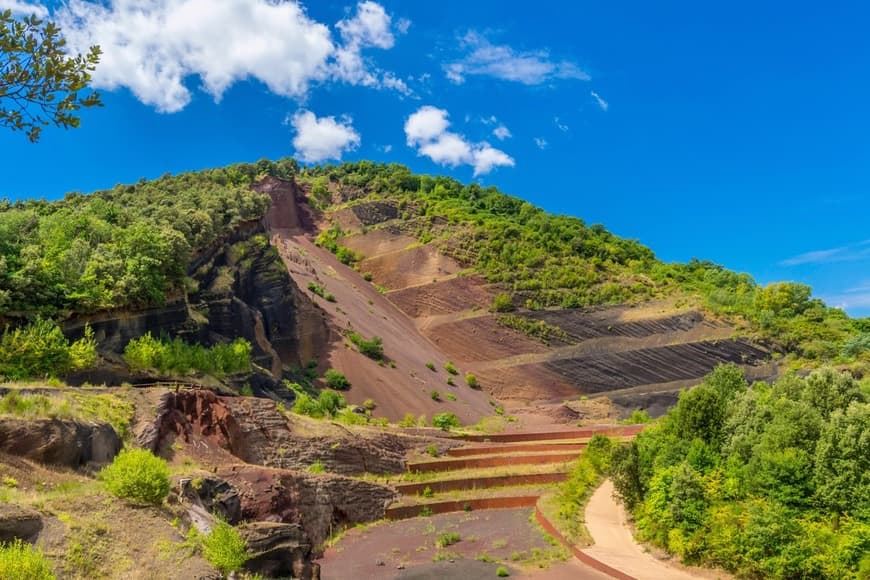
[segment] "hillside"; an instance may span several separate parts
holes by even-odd
[[[248,383],[280,397],[293,397],[276,379],[307,385],[331,367],[345,373],[351,385],[348,400],[359,405],[371,398],[384,416],[396,421],[408,413],[430,415],[447,408],[472,424],[491,410],[487,395],[525,409],[530,402],[550,403],[605,394],[625,408],[650,407],[658,412],[675,401],[675,394],[725,361],[740,364],[755,378],[772,377],[786,368],[833,362],[862,375],[867,369],[869,321],[855,320],[811,297],[810,288],[789,282],[760,287],[751,278],[706,262],[663,264],[648,248],[572,217],[552,215],[497,190],[442,177],[412,175],[405,167],[364,162],[301,169],[290,159],[170,176],[88,195],[72,194],[57,202],[29,201],[4,206],[0,212],[0,293],[6,322],[17,326],[36,316],[54,317],[71,339],[83,336],[86,325],[94,329],[105,371],[81,375],[92,382],[135,381],[119,359],[128,341],[149,331],[209,345],[241,337],[250,342],[258,371]],[[358,341],[382,340],[381,356],[362,357]],[[477,389],[464,388],[457,402],[441,396],[464,384],[466,372]],[[443,369],[449,361],[458,369],[455,378]]]
[[[725,373],[746,393],[728,409],[730,430],[767,387],[748,380],[781,378],[772,388],[795,393],[793,367],[832,366],[866,377],[870,363],[870,320],[855,320],[811,297],[809,287],[788,283],[760,287],[747,277],[708,263],[664,264],[647,248],[571,217],[554,216],[492,189],[413,174],[402,166],[361,163],[303,169],[284,159],[183,174],[52,202],[30,201],[0,206],[0,377],[0,528],[43,551],[22,550],[59,577],[125,577],[212,578],[231,570],[261,577],[348,575],[386,577],[384,568],[448,578],[505,572],[518,577],[622,577],[623,549],[588,548],[600,532],[583,526],[584,502],[608,473],[643,524],[644,537],[687,561],[755,573],[758,568],[729,563],[726,548],[696,544],[719,509],[741,510],[759,492],[787,488],[791,450],[769,462],[763,447],[742,450],[771,477],[759,481],[716,441],[700,457],[694,449],[727,411],[703,398],[709,387],[687,388]],[[703,522],[674,528],[652,484],[688,462],[711,491]],[[824,488],[819,458],[813,481],[803,477],[799,507],[783,516],[792,524],[809,513],[820,538],[826,513],[805,511]],[[830,416],[833,426],[851,401],[866,401],[867,384],[828,369],[819,373],[851,393]],[[825,570],[852,570],[861,563],[845,547]],[[783,402],[775,401],[750,417],[758,433]],[[742,484],[736,497],[719,485],[723,473]],[[830,398],[802,389],[800,396],[817,408]],[[864,456],[863,415],[856,447],[845,455]],[[0,573],[20,560],[0,552]],[[807,467],[815,439],[799,448]],[[129,486],[123,480],[144,473],[149,481]],[[144,506],[137,492],[159,486]],[[671,409],[654,427],[616,422],[646,423]],[[674,431],[680,420],[691,422],[695,431]],[[654,558],[635,549],[638,567]],[[617,508],[608,495],[604,515]],[[844,531],[858,529],[844,516]],[[862,462],[849,475],[859,481]]]

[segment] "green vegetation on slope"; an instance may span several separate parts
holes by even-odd
[[[97,394],[85,391],[74,392],[66,390],[48,394],[22,393],[13,389],[0,397],[0,416],[5,415],[28,418],[55,418],[94,421],[104,421],[112,425],[122,438],[127,435],[134,413],[133,405],[111,394]]]
[[[840,309],[827,307],[821,300],[811,298],[811,289],[803,284],[781,283],[760,287],[749,275],[732,272],[711,262],[693,260],[687,264],[667,264],[656,259],[652,251],[637,242],[616,237],[599,224],[588,226],[579,218],[549,214],[527,202],[475,184],[464,185],[452,178],[412,174],[405,166],[359,162],[308,168],[298,179],[322,185],[325,178],[353,205],[372,200],[392,201],[400,213],[402,229],[425,243],[433,242],[442,251],[479,270],[489,281],[502,285],[521,301],[502,295],[494,306],[497,311],[509,309],[512,303],[523,302],[527,308],[561,307],[565,308],[635,302],[666,296],[694,297],[715,314],[746,320],[760,337],[772,339],[805,359],[855,361],[870,362],[870,339],[853,342],[855,334],[870,332],[870,320],[852,320]],[[337,244],[342,232],[338,227],[321,234],[320,243],[335,252],[344,249]],[[318,200],[318,206],[336,210],[343,206],[328,206],[326,197]]]
[[[50,320],[39,317],[32,323],[16,329],[7,328],[0,339],[0,377],[15,380],[37,377],[59,376],[71,370],[81,370],[93,367],[97,359],[96,341],[89,326],[85,328],[84,337],[71,343],[66,339],[58,325]]]
[[[71,193],[58,202],[31,200],[0,204],[0,310],[28,315],[82,312],[133,305],[161,304],[170,291],[181,285],[191,257],[230,233],[240,223],[261,217],[269,207],[269,196],[252,191],[250,185],[261,175],[292,176],[296,168],[295,161],[287,160],[279,163],[264,162],[164,177],[86,195]]]
[[[189,344],[180,339],[154,338],[150,333],[129,341],[124,352],[124,359],[133,371],[156,369],[164,373],[179,373],[202,372],[218,377],[233,373],[248,371],[251,367],[251,345],[247,340],[239,338],[228,344],[217,344],[208,348],[195,344]]]
[[[740,369],[732,365],[716,368],[701,385],[682,393],[677,406],[656,425],[647,429],[628,445],[616,447],[612,459],[612,476],[617,490],[635,517],[640,537],[679,555],[684,561],[721,567],[745,577],[784,578],[866,578],[870,572],[870,385],[830,369],[817,370],[808,376],[787,375],[771,385],[763,383],[747,384]]]

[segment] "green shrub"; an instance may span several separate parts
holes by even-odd
[[[433,426],[446,431],[450,430],[452,428],[457,428],[460,426],[460,422],[454,413],[447,412],[449,413],[440,413],[433,416],[432,421]]]
[[[0,369],[4,375],[12,379],[21,379],[33,376],[59,375],[66,371],[70,364],[69,345],[59,326],[50,320],[39,318],[33,323],[22,328],[17,328],[11,331],[7,328],[0,342]]]
[[[316,295],[321,297],[325,297],[325,288],[321,285],[314,282],[309,282],[307,286],[308,290]]]
[[[365,339],[357,333],[353,332],[348,335],[349,340],[356,345],[361,353],[370,358],[376,360],[381,360],[383,357],[383,353],[382,338],[375,336],[368,340]]]
[[[156,369],[163,373],[180,373],[201,372],[216,376],[247,371],[251,369],[251,345],[247,340],[239,338],[228,344],[217,344],[209,348],[196,344],[189,344],[178,338],[170,340],[165,338],[155,339],[150,332],[141,337],[131,340],[125,348],[124,359],[133,371],[139,371]]]
[[[506,577],[510,576],[510,573],[508,569],[504,566],[499,566],[496,571],[496,576],[499,577]]]
[[[374,410],[377,406],[376,401],[375,403],[374,399],[368,398],[363,403],[363,408],[369,411],[370,411]]]
[[[329,302],[334,303],[337,301],[335,296],[331,293],[328,292],[323,296],[325,300]]]
[[[428,369],[434,372],[437,372],[436,367],[434,363],[430,361],[431,362],[426,362],[425,365]]]
[[[439,548],[445,548],[461,541],[461,535],[457,532],[441,532],[436,541],[436,546]]]
[[[448,361],[444,366],[445,370],[452,375],[459,375],[458,371],[455,366],[451,361]]]
[[[324,375],[324,380],[330,388],[338,390],[346,390],[350,388],[351,384],[344,374],[334,369],[328,369]]]
[[[652,422],[652,417],[644,410],[634,410],[629,418],[619,421],[623,424],[644,424]]]
[[[20,539],[16,539],[12,542],[0,544],[0,578],[12,580],[52,580],[56,578],[52,570],[52,565],[44,556],[40,549],[24,542]]]
[[[457,401],[457,397],[452,393],[449,393],[449,392],[445,394],[445,398],[449,400],[454,402]]]
[[[515,310],[512,302],[512,298],[509,294],[505,293],[499,293],[494,297],[493,301],[492,310],[496,312],[509,312]]]
[[[399,421],[398,426],[408,428],[412,428],[417,426],[417,419],[413,413],[406,413],[403,419]]]
[[[373,276],[371,272],[366,272],[362,275],[364,280],[368,282],[371,282],[373,278]]]
[[[250,556],[247,544],[237,529],[223,521],[219,521],[213,528],[211,532],[201,540],[203,557],[217,569],[226,575],[240,570]]]
[[[436,390],[432,390],[430,393],[430,398],[434,401],[439,402],[441,401],[441,397],[440,392]]]
[[[69,353],[71,370],[85,370],[94,367],[97,361],[98,354],[97,349],[97,344],[94,335],[93,330],[90,326],[86,324],[83,338],[71,343]]]
[[[308,471],[313,474],[321,474],[325,472],[325,467],[321,460],[317,460],[308,467]]]
[[[117,497],[151,504],[160,504],[170,491],[169,469],[167,463],[162,459],[143,449],[125,449],[118,454],[112,463],[100,472],[100,476],[109,491]]]
[[[479,388],[479,383],[477,378],[474,374],[470,373],[466,373],[465,378],[466,383],[469,387],[474,388]]]

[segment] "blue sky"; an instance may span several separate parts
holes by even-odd
[[[293,155],[306,161],[332,157],[405,163],[416,171],[491,184],[552,211],[574,215],[650,246],[664,260],[710,259],[763,281],[794,280],[812,284],[818,296],[859,316],[870,315],[870,76],[870,37],[866,33],[870,7],[860,1],[828,3],[569,2],[443,1],[320,2],[275,4],[264,0],[105,0],[101,3],[73,0],[36,6],[63,23],[73,48],[99,41],[106,53],[95,77],[106,107],[86,112],[77,131],[45,130],[39,144],[31,145],[22,134],[0,132],[4,167],[0,196],[57,198],[67,191],[89,191],[160,174]],[[22,8],[26,0],[0,0],[0,7]]]

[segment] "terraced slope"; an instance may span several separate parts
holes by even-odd
[[[277,182],[268,190],[274,202],[268,216],[272,245],[276,247],[296,285],[302,290],[313,284],[323,289],[323,297],[308,291],[330,330],[318,353],[318,369],[321,373],[330,368],[340,371],[350,380],[351,388],[345,394],[349,402],[360,405],[370,398],[376,405],[374,415],[398,422],[407,412],[432,418],[437,413],[454,412],[463,424],[475,424],[482,416],[493,413],[487,394],[458,383],[451,388],[444,378],[426,368],[426,362],[442,365],[448,360],[448,355],[421,333],[412,320],[353,269],[342,263],[326,249],[316,246],[313,241],[318,230],[306,205],[299,200],[301,193],[292,182]],[[364,356],[351,343],[349,335],[352,331],[367,339],[379,336],[383,341],[384,359],[379,361]],[[436,390],[444,395],[437,401],[433,399],[431,393]],[[385,244],[380,249],[389,252],[392,246]],[[446,396],[450,392],[455,400]]]
[[[327,214],[320,227],[337,222],[349,233],[338,242],[365,256],[358,269],[371,275],[373,283],[387,289],[386,298],[412,321],[417,330],[453,360],[462,371],[475,374],[486,391],[517,406],[544,401],[554,402],[585,396],[609,395],[628,408],[671,403],[678,390],[698,381],[719,363],[731,362],[744,366],[752,377],[765,377],[775,373],[768,348],[740,337],[734,327],[706,316],[701,310],[671,301],[658,301],[635,306],[604,307],[590,310],[570,309],[531,311],[520,309],[510,315],[523,326],[544,328],[546,341],[504,325],[502,316],[488,311],[499,288],[467,270],[466,266],[432,245],[420,244],[405,230],[396,210],[391,210],[387,202],[365,202]]]

